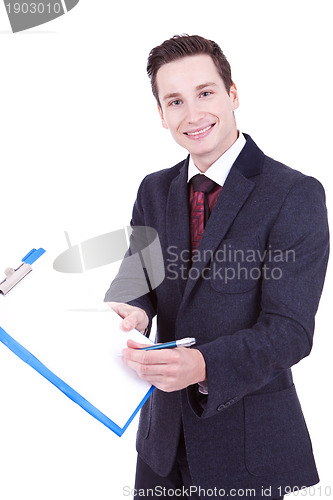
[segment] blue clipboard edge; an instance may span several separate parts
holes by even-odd
[[[61,391],[70,399],[81,407],[92,416],[98,420],[120,437],[121,437],[135,416],[149,397],[155,388],[156,387],[152,386],[128,420],[125,425],[121,428],[72,388],[50,370],[32,354],[0,327],[0,341],[22,360],[34,369]]]

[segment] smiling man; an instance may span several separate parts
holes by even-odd
[[[149,335],[152,318],[157,315],[157,343],[194,336],[198,343],[193,347],[146,351],[139,350],[143,345],[130,341],[123,353],[124,362],[157,388],[142,409],[137,439],[138,458],[135,491],[135,497],[222,498],[279,498],[293,490],[318,483],[318,477],[310,440],[292,378],[291,367],[311,352],[314,321],[323,285],[328,256],[328,230],[324,191],[319,182],[266,156],[249,136],[237,130],[234,113],[239,105],[237,89],[232,80],[229,64],[217,43],[200,36],[175,36],[151,51],[147,68],[163,127],[169,129],[175,141],[189,152],[188,157],[175,166],[147,176],[141,184],[133,211],[132,226],[150,226],[158,232],[165,261],[165,280],[156,289],[141,297],[123,301],[124,291],[131,288],[131,277],[123,266],[107,293],[105,299],[122,318],[125,331],[135,328]]]
[[[237,91],[233,83],[227,91],[224,83],[211,57],[205,54],[201,54],[171,62],[161,67],[156,76],[156,85],[158,89],[159,101],[159,112],[161,116],[163,126],[169,129],[176,142],[190,152],[193,162],[200,171],[204,172],[233,145],[237,138],[238,134],[233,111],[239,106]]]

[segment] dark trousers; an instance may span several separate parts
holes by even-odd
[[[153,471],[138,455],[136,472],[135,487],[137,493],[140,489],[146,491],[146,497],[150,500],[169,498],[200,500],[200,498],[195,492],[188,465],[183,435],[182,433],[175,463],[169,475],[165,477],[160,476]],[[139,493],[133,499],[140,498]]]
[[[153,471],[138,455],[135,484],[135,490],[138,494],[134,496],[134,499],[143,498],[143,495],[138,492],[140,490],[145,492],[144,498],[152,500],[159,500],[165,498],[169,498],[201,500],[196,491],[199,491],[193,484],[188,465],[184,440],[183,435],[181,435],[179,446],[175,463],[169,475],[165,477],[160,476]],[[266,500],[283,500],[284,496],[273,499]],[[214,496],[210,498],[219,498]]]

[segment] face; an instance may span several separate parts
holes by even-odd
[[[211,57],[207,55],[197,55],[182,58],[164,65],[157,72],[156,80],[159,99],[162,106],[158,108],[162,121],[162,125],[169,130],[177,143],[188,150],[191,155],[196,166],[202,171],[206,171],[212,163],[222,155],[237,139],[237,129],[233,112],[239,105],[237,90],[233,84],[228,95],[224,83]]]

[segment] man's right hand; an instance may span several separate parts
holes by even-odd
[[[123,318],[122,327],[125,331],[129,331],[135,328],[144,334],[148,326],[149,319],[146,313],[143,309],[129,305],[125,303],[111,302],[107,302],[107,305],[114,311],[122,318]]]

